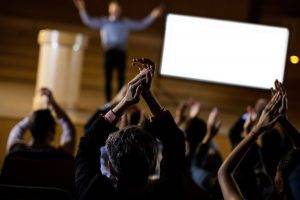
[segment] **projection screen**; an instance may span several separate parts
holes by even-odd
[[[288,29],[283,27],[277,27],[229,21],[187,16],[172,14],[168,14],[166,22],[166,26],[160,72],[162,76],[174,77],[202,81],[264,89],[268,89],[273,85],[275,78],[283,82],[289,33]]]

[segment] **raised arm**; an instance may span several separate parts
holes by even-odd
[[[143,59],[134,59],[134,65],[136,65],[141,69],[150,69],[146,76],[146,81],[143,86],[143,90],[142,95],[152,114],[152,119],[149,127],[148,128],[150,132],[162,142],[163,148],[163,157],[161,163],[161,169],[160,178],[166,180],[179,180],[185,172],[185,148],[184,139],[182,131],[178,128],[172,116],[169,112],[162,108],[158,101],[154,96],[151,91],[151,87],[152,79],[154,75],[155,65],[151,60],[142,58]],[[169,183],[172,184],[176,184],[177,182],[175,183]]]
[[[69,117],[66,113],[58,104],[55,100],[50,90],[46,88],[42,88],[41,91],[42,95],[44,95],[47,99],[48,106],[53,110],[55,114],[58,119],[58,123],[59,123],[62,129],[62,133],[60,139],[60,146],[65,152],[70,154],[72,155],[74,151],[75,145],[76,130],[74,125]]]
[[[73,0],[75,5],[77,8],[79,12],[80,17],[83,23],[87,26],[94,29],[99,29],[104,25],[105,21],[103,17],[97,18],[92,17],[87,13],[85,4],[84,0]]]
[[[218,178],[222,193],[225,200],[239,200],[244,199],[239,189],[239,187],[233,179],[232,175],[242,159],[247,152],[254,143],[260,134],[274,125],[278,119],[279,115],[278,114],[278,110],[281,100],[281,94],[278,90],[274,96],[273,96],[271,100],[265,108],[260,117],[256,126],[252,129],[251,133],[244,138],[230,154],[223,163],[218,172]]]
[[[281,82],[276,82],[277,86],[275,87],[279,88],[282,94],[282,98],[281,105],[279,109],[279,114],[282,116],[279,118],[279,122],[281,125],[286,131],[286,133],[293,146],[295,149],[299,149],[300,147],[300,134],[298,131],[288,119],[287,114],[288,105],[288,101],[286,91],[284,87]]]
[[[19,122],[19,123],[14,126],[10,132],[9,137],[8,135],[7,145],[6,147],[7,153],[11,150],[14,145],[19,144],[25,144],[24,137],[24,135],[29,128],[30,121],[30,117],[26,117]]]
[[[219,112],[218,108],[213,108],[210,113],[208,118],[207,125],[207,133],[200,144],[198,146],[196,149],[195,153],[194,158],[195,165],[200,166],[201,166],[203,160],[209,149],[209,145],[210,143],[217,134],[221,126],[221,121],[219,118]]]
[[[127,91],[125,95],[119,103],[104,115],[99,115],[93,123],[87,130],[84,136],[81,138],[79,148],[76,156],[75,169],[76,167],[75,175],[75,179],[76,189],[80,197],[84,200],[85,194],[84,192],[89,185],[93,184],[92,180],[95,180],[95,176],[99,176],[98,181],[105,181],[105,177],[101,174],[99,159],[101,155],[100,147],[104,145],[108,135],[118,129],[114,126],[123,114],[126,109],[132,105],[138,102],[140,97],[141,91],[141,86],[143,81],[145,81],[145,75],[141,73],[135,77],[128,85]],[[106,188],[98,188],[102,190]]]
[[[127,19],[125,22],[126,22],[126,26],[129,27],[127,28],[133,31],[137,31],[145,29],[149,27],[155,20],[156,19],[161,16],[163,12],[163,8],[161,6],[157,6],[159,7],[154,8],[148,16],[143,19],[139,21]]]

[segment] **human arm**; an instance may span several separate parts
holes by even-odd
[[[210,143],[217,134],[221,126],[221,121],[219,118],[219,112],[218,108],[213,108],[210,113],[208,118],[207,125],[207,132],[205,136],[201,142],[197,147],[195,152],[194,159],[195,165],[200,166],[203,160],[209,149],[209,145]]]
[[[8,137],[6,149],[8,153],[11,150],[14,145],[19,144],[25,144],[24,137],[24,135],[29,128],[30,121],[30,117],[26,117],[19,122],[19,123],[14,126],[10,132]]]
[[[67,114],[59,105],[54,98],[52,92],[47,88],[42,88],[41,90],[41,94],[47,98],[47,103],[50,109],[52,109],[55,114],[62,129],[62,133],[60,139],[60,148],[62,148],[66,153],[73,154],[73,153],[75,146],[76,130],[74,125],[71,120]]]
[[[128,84],[128,88],[126,94],[119,103],[104,115],[99,115],[92,125],[88,128],[84,136],[81,138],[78,152],[77,152],[75,165],[76,169],[75,179],[76,181],[76,189],[80,196],[85,195],[85,191],[88,185],[92,184],[95,176],[97,176],[99,182],[104,182],[105,180],[99,169],[100,169],[100,165],[99,160],[101,152],[100,151],[100,147],[103,146],[110,133],[115,132],[117,129],[115,125],[119,119],[130,106],[137,103],[139,101],[139,97],[141,93],[141,86],[144,76],[141,72]]]
[[[256,125],[252,130],[251,133],[246,136],[236,147],[230,154],[223,163],[218,172],[218,178],[222,193],[225,200],[239,200],[243,198],[238,186],[232,176],[235,170],[239,165],[240,162],[253,144],[254,144],[260,134],[274,125],[278,119],[278,109],[281,99],[281,95],[278,91],[272,98],[268,104],[263,111]]]
[[[103,17],[97,18],[92,17],[87,13],[85,4],[84,0],[73,0],[75,5],[77,8],[79,12],[80,17],[83,23],[87,26],[94,29],[99,29],[103,26],[105,22]]]
[[[125,21],[126,25],[127,26],[129,30],[136,31],[142,30],[148,28],[155,20],[156,19],[162,15],[163,11],[163,10],[162,6],[157,6],[159,7],[154,8],[148,16],[141,20],[140,21],[128,19]]]
[[[282,94],[282,98],[281,105],[279,109],[279,112],[281,116],[279,119],[279,122],[282,127],[286,130],[286,134],[293,145],[293,146],[295,149],[299,149],[300,147],[300,134],[299,132],[293,125],[289,120],[287,114],[288,107],[288,103],[287,94],[285,89],[281,82],[277,82],[276,85],[276,87],[280,90]],[[274,94],[274,91],[273,92]]]
[[[125,84],[122,88],[114,98],[109,102],[105,104],[102,108],[98,108],[95,112],[88,120],[85,125],[84,128],[86,130],[90,127],[100,114],[104,114],[106,113],[119,103],[123,98],[125,95],[127,90],[127,86]]]
[[[142,96],[150,110],[152,114],[152,118],[149,126],[148,131],[156,137],[162,142],[163,148],[161,166],[161,171],[160,175],[161,179],[167,180],[173,180],[183,176],[182,175],[185,173],[185,148],[184,139],[182,131],[178,128],[170,112],[162,108],[162,107],[151,91],[152,77],[153,79],[155,66],[151,60],[147,59],[138,59],[133,61],[141,64],[140,69],[146,68],[150,70],[146,77],[147,77],[147,80],[143,86]]]

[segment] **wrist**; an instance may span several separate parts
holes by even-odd
[[[148,91],[142,92],[142,96],[145,100],[145,98],[149,98],[153,96],[151,90],[146,90]]]
[[[253,135],[254,137],[258,138],[260,134],[261,134],[263,130],[262,131],[262,127],[258,126],[257,126],[253,127],[253,128],[249,134],[249,135]]]
[[[281,124],[285,123],[288,119],[287,116],[288,115],[282,115],[278,118],[278,122]]]
[[[126,109],[127,109],[128,105],[127,101],[124,99],[122,99],[112,110],[112,111],[117,117],[121,116]]]

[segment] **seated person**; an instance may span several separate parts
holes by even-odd
[[[283,200],[290,199],[288,200],[298,199],[297,192],[299,189],[299,179],[295,180],[294,178],[297,177],[297,168],[300,164],[299,153],[300,135],[298,132],[288,120],[286,115],[287,105],[287,99],[285,90],[280,82],[276,81],[275,83],[276,91],[272,90],[272,98],[263,110],[256,124],[248,135],[237,145],[224,162],[220,168],[218,174],[218,178],[224,198],[225,200],[246,199],[240,189],[240,185],[234,179],[233,174],[235,173],[236,169],[240,167],[240,163],[251,147],[255,143],[259,136],[263,134],[266,130],[271,130],[275,124],[279,122],[287,131],[286,133],[293,143],[294,149],[289,152],[280,162],[277,168],[276,174],[274,178],[276,189],[271,196],[263,199],[276,199]],[[247,188],[253,187],[250,183]]]
[[[250,113],[249,110],[253,111],[253,112],[256,116],[256,118],[259,118],[260,115],[266,105],[267,101],[265,100],[267,99],[262,98],[258,99],[253,109],[251,106],[248,106],[247,108],[247,112],[242,115],[233,125],[230,129],[229,132],[229,136],[230,142],[233,148],[243,139],[242,134],[243,136],[244,126],[245,123],[249,117]]]
[[[60,151],[67,154],[72,155],[74,150],[75,142],[75,128],[73,124],[68,116],[57,103],[54,98],[50,90],[46,88],[41,88],[41,95],[46,96],[49,109],[44,109],[38,110],[33,112],[30,116],[26,117],[13,127],[9,135],[7,143],[7,152],[10,153],[23,150],[28,151],[38,151],[53,152]],[[60,141],[60,146],[57,148],[51,144],[54,139],[55,135],[55,131],[56,121],[51,113],[52,109],[57,118],[57,122],[58,122],[62,129],[62,133]],[[29,130],[32,136],[31,142],[27,144],[24,140],[24,136],[27,130]]]
[[[191,175],[194,181],[202,188],[209,193],[212,199],[222,199],[222,195],[218,184],[217,177],[217,172],[222,163],[222,158],[220,153],[215,145],[214,146],[213,140],[218,133],[221,126],[221,121],[219,117],[219,109],[215,107],[211,111],[208,118],[207,123],[207,130],[205,136],[202,140],[198,145],[195,151],[191,165]]]
[[[183,134],[176,124],[170,112],[163,109],[154,97],[150,89],[151,85],[151,81],[154,74],[154,66],[153,62],[147,59],[137,59],[133,62],[145,68],[128,84],[128,88],[125,96],[117,105],[104,115],[99,115],[92,125],[81,139],[78,151],[76,157],[76,168],[75,179],[78,199],[98,199],[102,197],[108,197],[111,199],[155,199],[160,198],[171,199],[187,199],[187,193],[185,191],[185,147]],[[140,96],[142,96],[149,108],[153,116],[151,122],[143,129],[137,126],[129,126],[122,129],[117,129],[115,125],[127,109],[131,106],[139,102]],[[106,144],[107,147],[109,160],[108,164],[111,176],[108,178],[102,174],[99,168],[99,159],[100,153],[99,148]],[[160,140],[163,146],[160,177],[157,181],[153,182],[149,180],[149,176],[155,168],[157,156],[157,139]]]

